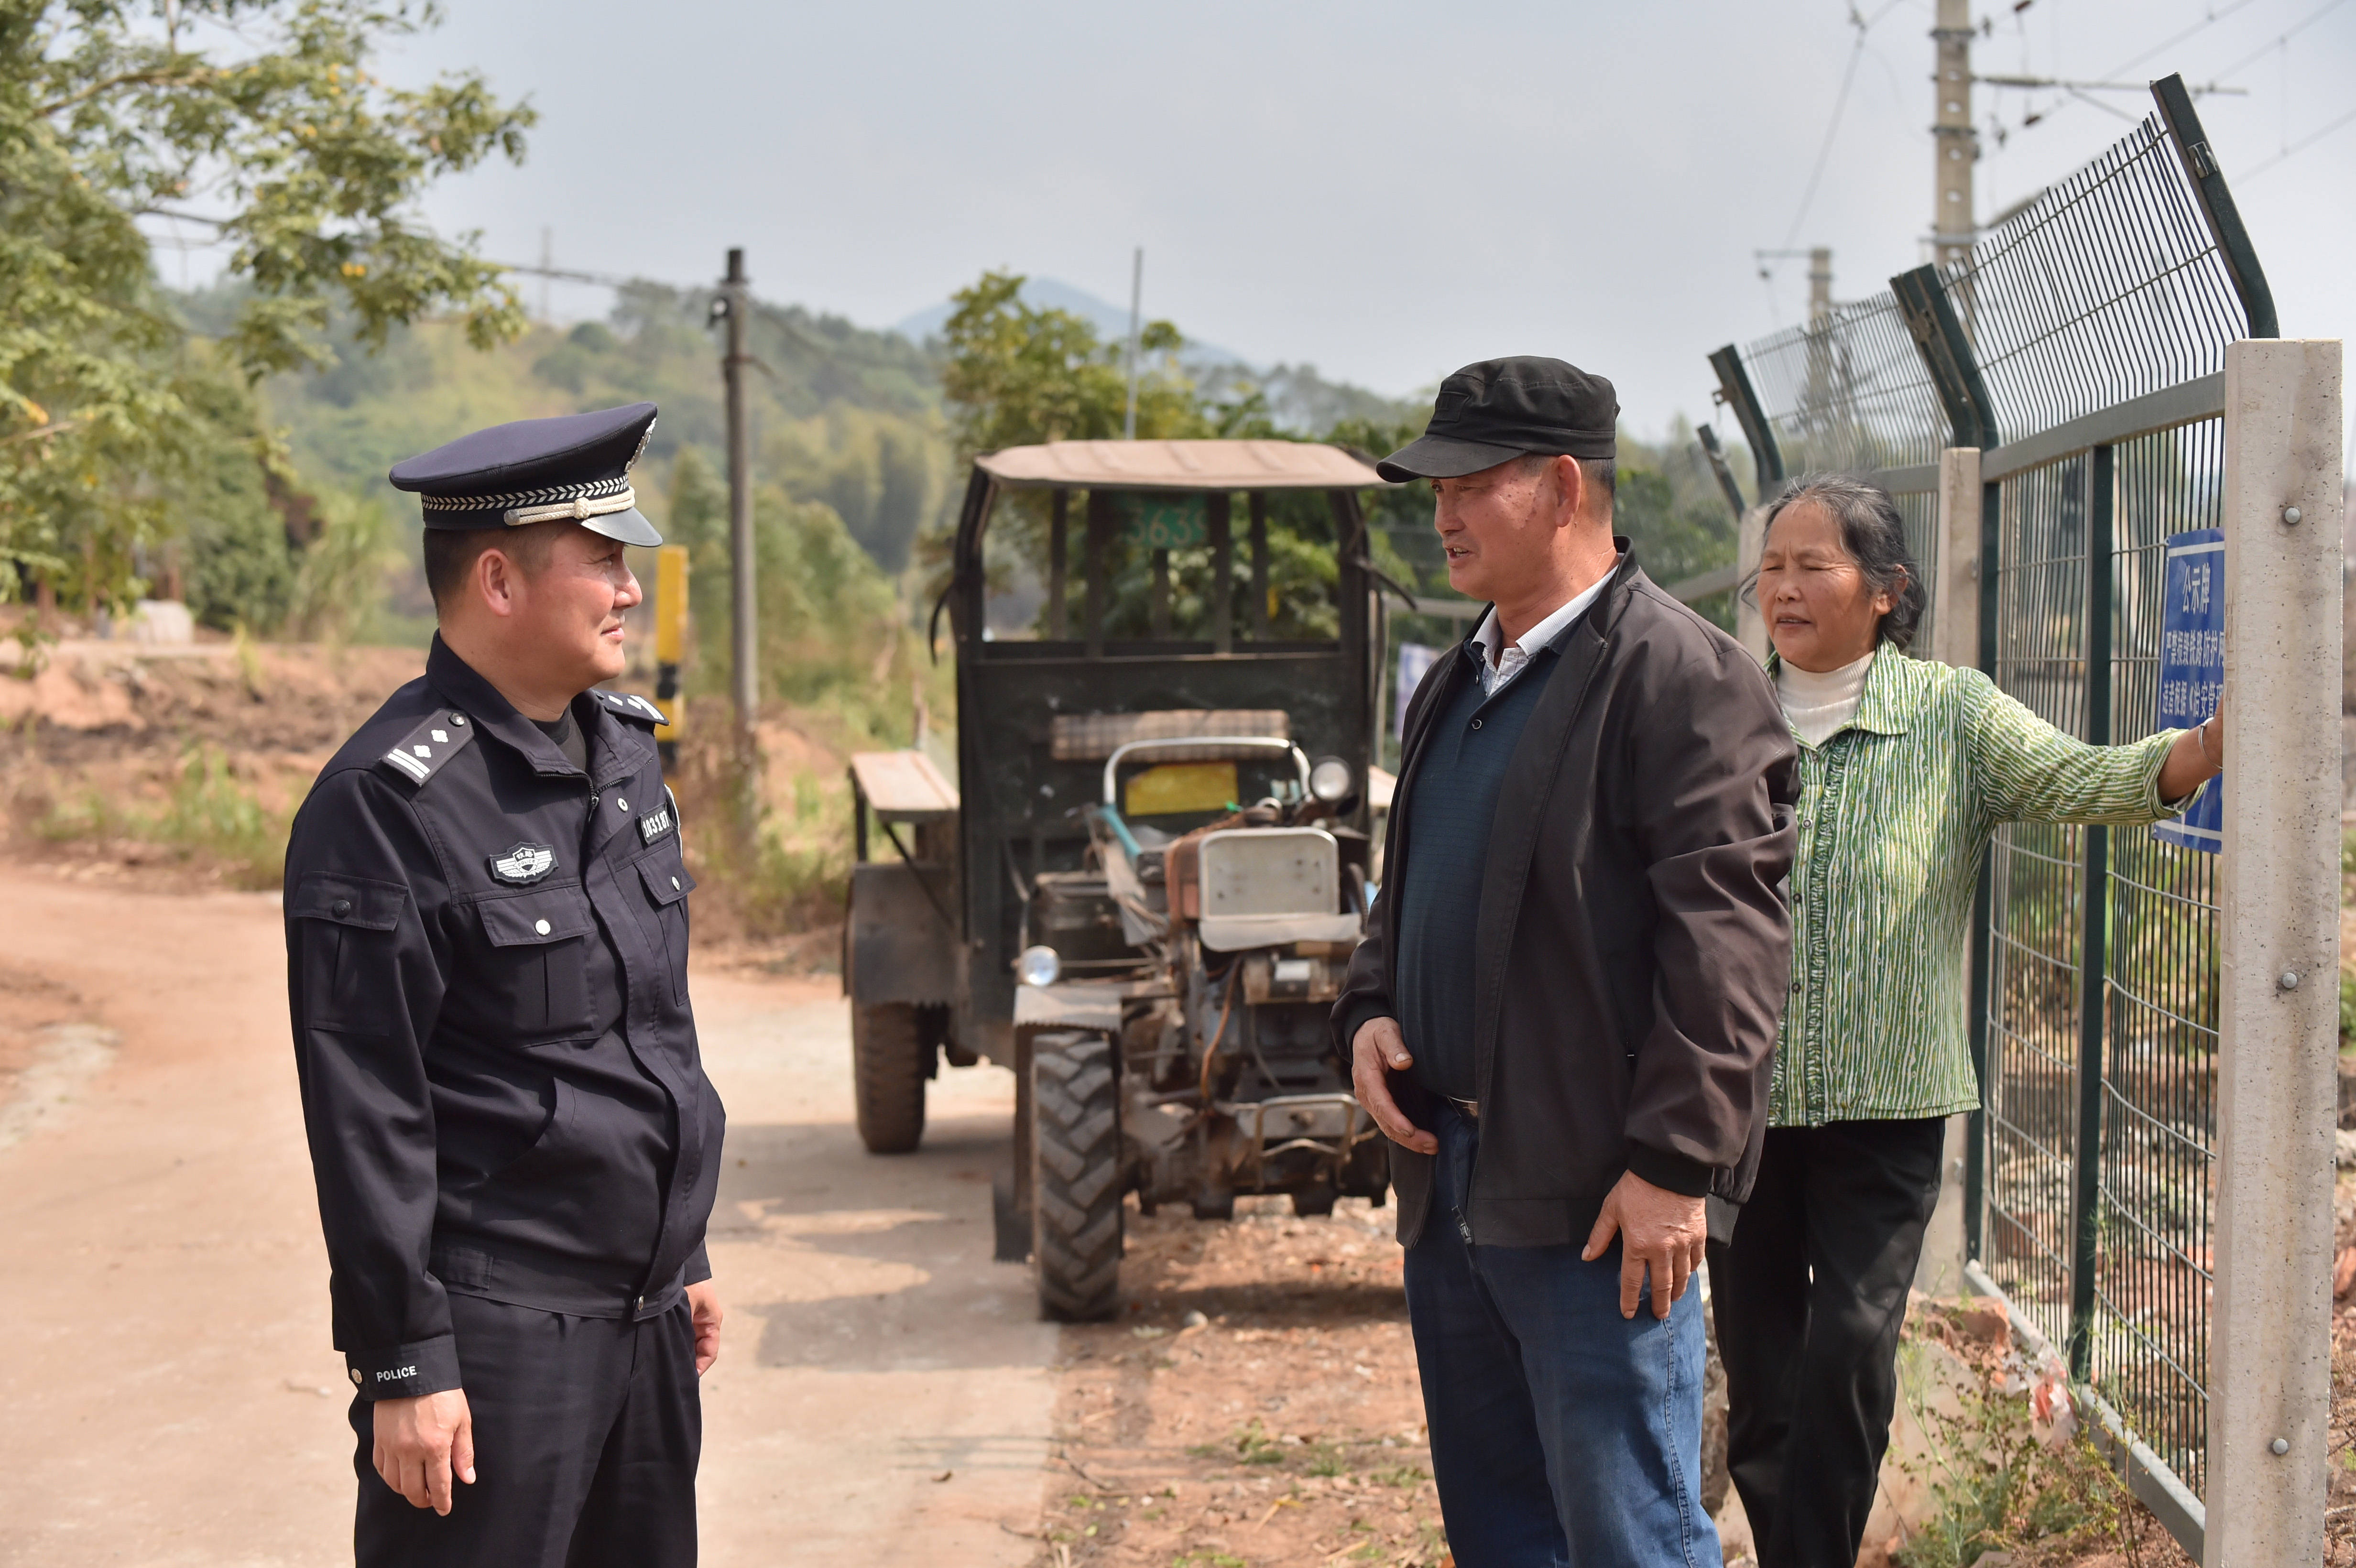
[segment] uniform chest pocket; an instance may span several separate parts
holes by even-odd
[[[670,973],[674,1002],[684,1007],[688,998],[687,964],[689,943],[687,894],[696,886],[675,848],[668,851],[659,849],[636,862],[648,897],[655,906],[655,913]]]
[[[478,1008],[527,1040],[584,1033],[592,1019],[586,946],[596,932],[595,920],[583,889],[573,883],[480,901],[477,907],[487,946],[483,958],[487,994],[478,998]]]

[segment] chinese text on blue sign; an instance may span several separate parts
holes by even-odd
[[[2216,709],[2224,677],[2223,538],[2221,530],[2206,528],[2173,536],[2167,540],[2156,729],[2190,728],[2204,722]],[[2182,817],[2156,824],[2152,833],[2163,841],[2214,854],[2222,849],[2223,777],[2211,781]]]

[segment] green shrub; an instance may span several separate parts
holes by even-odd
[[[133,840],[172,850],[180,860],[206,862],[219,867],[231,885],[256,891],[280,885],[292,813],[271,809],[252,787],[236,777],[222,752],[207,744],[187,747],[160,809],[123,808],[90,789],[76,799],[52,805],[35,825],[37,835],[52,842]]]

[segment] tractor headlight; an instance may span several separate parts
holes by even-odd
[[[1318,761],[1311,769],[1309,785],[1311,795],[1328,805],[1337,803],[1350,795],[1355,781],[1350,766],[1339,757],[1327,757]]]
[[[1040,987],[1053,986],[1060,976],[1060,957],[1053,948],[1045,945],[1033,945],[1023,950],[1016,961],[1017,976],[1021,983]]]

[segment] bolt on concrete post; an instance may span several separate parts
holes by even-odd
[[[1938,496],[1937,569],[1926,586],[1932,612],[1933,641],[1928,652],[1934,660],[1961,668],[1976,667],[1978,662],[1981,526],[1981,453],[1977,448],[1950,448],[1942,453]],[[1948,1117],[1941,1169],[1942,1191],[1926,1232],[1913,1288],[1933,1296],[1953,1296],[1963,1293],[1966,1242],[1964,1175],[1971,1118],[1968,1113]],[[1969,928],[1954,936],[1967,951],[1964,961],[1968,967]]]
[[[2225,373],[2226,804],[2221,886],[2216,1195],[2204,1562],[2208,1568],[2283,1568],[2324,1563],[2328,1461],[2336,1072],[2340,583],[2341,485],[2341,345],[2336,341],[2243,340],[2229,346]]]

